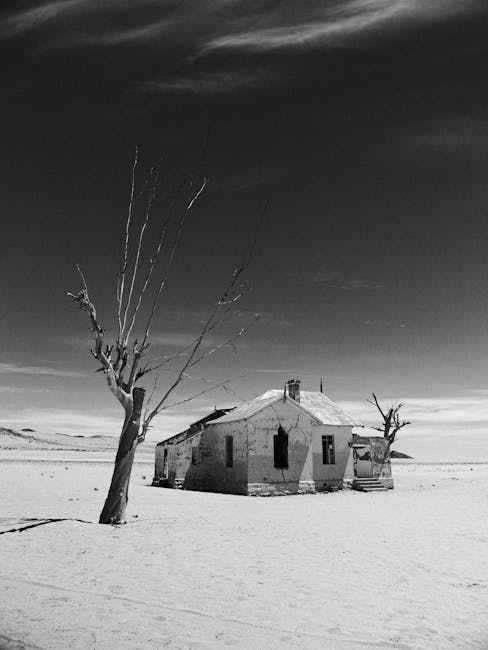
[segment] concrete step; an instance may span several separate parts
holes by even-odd
[[[379,491],[386,491],[388,488],[384,486],[382,482],[376,479],[372,478],[357,478],[353,480],[352,488],[353,490],[366,492]]]
[[[375,485],[381,482],[374,480],[367,480],[365,481],[354,481],[355,484],[360,485]]]
[[[365,487],[363,488],[370,487],[384,487],[383,484],[384,483],[353,483],[353,487]]]
[[[358,491],[368,492],[377,491],[385,491],[389,490],[385,487],[381,486],[378,486],[374,487],[364,487],[357,490]]]

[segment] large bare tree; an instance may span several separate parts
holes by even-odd
[[[99,319],[82,270],[77,266],[81,281],[81,290],[67,293],[87,315],[93,337],[92,355],[99,363],[109,389],[124,409],[124,419],[118,446],[111,483],[99,521],[104,524],[122,524],[126,522],[129,482],[135,453],[138,445],[144,440],[153,419],[167,409],[191,400],[218,387],[226,388],[229,380],[217,383],[205,377],[197,378],[205,384],[200,390],[173,402],[172,394],[183,382],[192,378],[191,371],[198,364],[224,347],[232,344],[247,330],[247,325],[242,325],[244,310],[237,310],[237,304],[247,289],[242,276],[250,261],[254,240],[245,261],[234,269],[229,280],[204,321],[199,332],[188,346],[169,356],[146,360],[151,336],[151,329],[188,216],[204,190],[207,182],[204,177],[197,184],[190,178],[185,190],[178,189],[179,201],[175,199],[167,208],[165,217],[153,218],[160,190],[160,166],[152,168],[146,177],[141,190],[137,191],[138,154],[137,149],[133,164],[128,209],[121,239],[119,266],[116,281],[115,312],[116,336],[107,344],[106,332]],[[225,337],[220,343],[212,343],[217,328],[228,322],[234,322],[234,333]],[[153,239],[147,235],[149,223],[159,221],[157,236]],[[151,374],[154,379],[147,399],[143,379]],[[169,377],[162,390],[158,380],[163,372]]]
[[[367,400],[369,403],[376,407],[380,414],[382,419],[382,425],[373,428],[382,433],[384,438],[387,440],[387,447],[385,451],[385,460],[388,458],[391,446],[394,442],[397,434],[400,429],[410,424],[412,422],[400,420],[400,410],[404,405],[402,402],[394,403],[387,409],[381,407],[375,393],[372,393],[372,399]]]

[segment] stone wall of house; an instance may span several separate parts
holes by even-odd
[[[248,466],[248,495],[268,495],[291,494],[315,491],[313,472],[311,441],[312,437],[312,418],[306,414],[299,411],[288,402],[276,402],[247,420],[249,453]],[[280,425],[288,435],[288,468],[274,468],[274,438]]]
[[[198,432],[193,435],[181,440],[160,444],[156,446],[155,461],[155,470],[153,484],[158,485],[176,488],[183,487],[184,481],[192,462],[192,447],[198,447],[200,443],[202,432]],[[168,453],[167,458],[167,476],[164,475],[164,452],[166,449]]]
[[[235,423],[222,423],[218,425],[209,424],[205,429],[199,443],[198,462],[191,463],[185,476],[184,488],[194,490],[241,494],[246,494],[247,490],[247,432],[244,424],[240,426]],[[227,467],[226,458],[226,436],[232,437],[232,465]]]
[[[218,428],[210,424],[202,431],[179,441],[164,443],[156,447],[155,476],[153,483],[155,485],[201,491],[208,491],[241,494],[247,494],[247,431],[244,423],[240,425],[235,423],[222,423]],[[226,436],[232,436],[232,467],[226,467],[226,445],[225,440]],[[164,478],[164,449],[168,449],[168,477]]]
[[[155,464],[153,481],[153,485],[157,485],[159,481],[164,478],[163,467],[163,445],[159,444],[155,448]]]
[[[284,496],[294,494],[315,494],[316,492],[314,481],[299,481],[298,486],[295,481],[283,482],[278,483],[267,482],[263,483],[248,483],[248,489],[247,494],[250,496]]]
[[[316,425],[314,424],[312,428],[313,437],[312,442],[313,464],[313,474],[317,491],[327,490],[342,489],[344,485],[344,479],[348,478],[352,480],[353,476],[352,465],[352,451],[350,445],[352,438],[352,427],[348,426]],[[322,436],[333,436],[334,444],[334,464],[323,464]]]

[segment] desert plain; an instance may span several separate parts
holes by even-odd
[[[320,648],[330,649],[395,648],[400,650],[488,648],[488,463],[423,464],[415,461],[394,461],[395,490],[366,494],[353,491],[273,498],[257,498],[166,489],[151,487],[154,443],[145,443],[134,466],[129,503],[129,523],[122,528],[96,524],[110,478],[115,443],[105,438],[79,439],[1,430],[0,443],[0,649],[9,650],[27,648],[83,650],[225,648],[253,649]]]

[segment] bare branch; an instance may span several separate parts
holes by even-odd
[[[124,310],[121,335],[122,335],[123,344],[126,346],[130,332],[125,333],[128,312],[132,299],[136,279],[138,272],[142,247],[145,231],[150,219],[151,209],[156,196],[156,191],[159,180],[160,169],[158,165],[156,169],[152,168],[149,176],[151,184],[149,191],[149,195],[146,202],[145,216],[139,232],[135,259],[133,267],[129,291]]]
[[[409,425],[412,423],[409,421],[403,421],[402,423],[397,426],[397,431],[405,426]]]
[[[166,405],[159,410],[158,413],[161,413],[162,411],[170,409],[193,400],[198,397],[212,391],[217,389],[226,385],[232,380],[226,379],[225,381],[215,384],[186,398],[176,401]]]
[[[144,281],[133,310],[128,328],[125,337],[125,342],[127,342],[131,334],[135,324],[137,315],[139,311],[144,296],[146,292],[155,267],[159,258],[164,240],[167,228],[171,220],[171,214],[178,201],[180,190],[179,188],[170,207],[168,218],[163,223],[156,248],[154,254],[149,259],[149,263]],[[147,335],[143,340],[137,355],[134,354],[132,366],[130,373],[130,385],[133,386],[136,381],[146,374],[146,370],[140,371],[137,367],[138,362],[149,345],[149,343]],[[166,274],[169,272],[167,267]]]
[[[190,211],[194,204],[198,199],[204,190],[207,183],[207,178],[205,177],[200,187],[191,197],[186,207],[186,212]]]
[[[126,392],[119,386],[116,373],[113,367],[111,356],[111,347],[107,346],[104,351],[103,346],[104,342],[103,338],[104,334],[104,330],[98,321],[95,307],[89,297],[86,281],[80,268],[77,265],[77,269],[82,279],[83,288],[75,294],[70,292],[66,292],[79,306],[79,308],[87,313],[90,323],[90,329],[94,334],[94,350],[91,350],[91,354],[100,362],[110,390],[122,405],[126,411],[132,407],[132,396]]]
[[[132,175],[130,196],[128,209],[128,213],[125,226],[125,234],[123,252],[121,256],[119,270],[117,280],[117,306],[118,328],[118,341],[120,342],[122,335],[122,309],[125,285],[125,279],[128,259],[129,239],[130,226],[131,222],[134,203],[135,183],[135,176],[138,163],[138,147],[136,147],[132,169]]]
[[[82,282],[83,288],[86,292],[88,295],[88,289],[85,277],[79,265],[80,264],[76,264],[76,268],[81,278]]]
[[[174,258],[183,230],[187,216],[192,207],[203,191],[207,183],[207,179],[205,177],[200,187],[197,191],[192,193],[186,207],[181,216],[176,235],[170,252],[169,259],[154,297],[151,310],[145,328],[142,344],[144,346],[148,339],[151,326],[159,301],[162,292],[166,284],[167,278],[173,262]]]
[[[149,407],[150,405],[156,390],[158,386],[159,374],[155,373],[153,384],[151,391],[147,399],[146,404],[146,408],[144,414],[144,418],[142,419],[145,419],[147,414],[149,413]]]
[[[391,406],[386,413],[382,409],[375,394],[372,393],[373,400],[367,399],[368,402],[376,407],[380,413],[383,420],[383,425],[378,427],[372,427],[384,434],[383,437],[387,440],[389,448],[394,442],[398,431],[405,426],[412,424],[408,421],[401,421],[399,413],[404,404],[400,402],[392,405]]]
[[[383,411],[380,406],[376,396],[375,393],[372,393],[373,401],[369,399],[367,401],[371,404],[377,407],[382,417],[384,418],[386,417]]]
[[[250,326],[241,328],[239,332],[234,335],[223,342],[215,346],[214,347],[193,360],[192,363],[187,366],[187,368],[190,368],[222,349],[222,348],[230,346],[248,330]]]
[[[151,278],[160,253],[168,225],[168,221],[165,221],[161,230],[158,242],[154,254],[150,259],[146,275],[136,303],[132,312],[129,325],[126,334],[126,341],[130,337],[136,320],[137,315]]]
[[[187,356],[189,352],[198,341],[200,337],[200,334],[187,345],[181,348],[175,353],[164,357],[162,361],[156,365],[148,365],[143,374],[148,374],[151,372],[162,368],[175,359],[180,357]],[[216,320],[207,328],[206,336],[226,322],[243,315],[249,313],[249,310],[244,310],[235,311],[225,315],[225,316]],[[254,322],[258,320],[260,315],[254,312],[254,316],[251,322],[243,328],[241,330],[235,337],[236,338],[240,337]],[[231,344],[234,337],[231,338],[223,343],[224,344],[218,346],[218,349]],[[152,361],[158,361],[158,358],[153,358]]]
[[[222,302],[219,300],[204,325],[198,337],[196,338],[188,357],[179,372],[176,378],[166,391],[158,403],[152,410],[146,419],[148,423],[162,410],[165,403],[169,396],[179,384],[184,376],[187,370],[217,351],[230,344],[245,332],[248,328],[242,328],[237,334],[203,354],[198,355],[202,343],[209,331],[214,325],[214,320]],[[234,271],[229,287],[235,282],[238,276]],[[224,292],[224,296],[229,290],[228,287]]]
[[[222,387],[225,389],[228,384],[233,380],[231,379],[227,379],[222,382],[214,384],[211,386],[188,397],[171,403],[161,408],[154,414],[154,410],[146,417],[144,419],[140,434],[138,438],[138,444],[144,441],[148,430],[150,427],[150,423],[154,416],[162,412],[162,411],[170,409],[193,400],[203,395]],[[234,380],[239,378],[240,377],[234,378]]]

